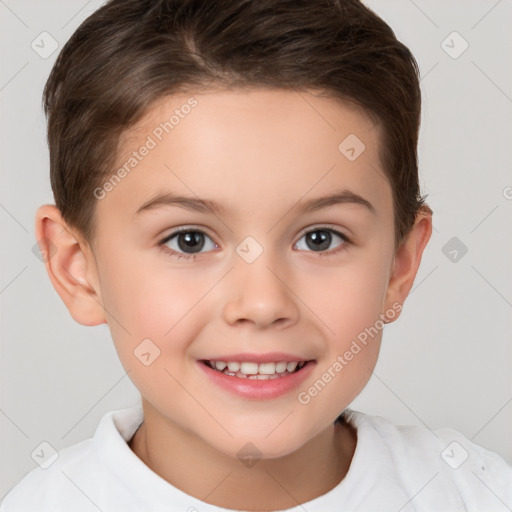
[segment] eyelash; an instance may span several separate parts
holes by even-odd
[[[168,235],[158,242],[158,244],[164,252],[179,259],[191,260],[195,260],[197,256],[203,253],[192,254],[180,253],[164,245],[178,235],[182,233],[197,232],[204,234],[205,236],[209,236],[199,229],[189,228],[181,228]],[[302,233],[299,239],[310,233],[318,231],[328,231],[340,237],[344,242],[334,249],[327,251],[322,251],[318,252],[314,251],[304,251],[314,253],[320,256],[327,256],[334,255],[344,250],[351,244],[351,240],[344,234],[334,229],[320,226],[318,226]]]

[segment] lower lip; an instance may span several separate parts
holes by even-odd
[[[220,371],[214,370],[202,362],[197,360],[197,363],[203,372],[217,385],[238,396],[255,399],[272,399],[284,395],[300,385],[311,373],[316,363],[315,361],[308,361],[302,369],[286,376],[273,379],[263,380],[234,377],[226,375]]]

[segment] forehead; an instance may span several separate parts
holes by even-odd
[[[155,193],[168,190],[183,194],[212,198],[232,207],[234,213],[261,207],[263,197],[267,205],[275,203],[284,208],[283,201],[294,202],[305,196],[313,196],[343,188],[365,195],[381,212],[388,211],[391,203],[391,189],[380,163],[380,126],[355,104],[321,96],[313,91],[257,90],[235,89],[166,96],[154,103],[137,124],[124,132],[120,139],[115,172],[124,165],[127,171],[121,182],[115,186],[102,206],[118,203],[131,204],[133,212]]]

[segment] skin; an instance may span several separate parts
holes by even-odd
[[[399,317],[395,304],[403,305],[412,285],[432,229],[430,212],[419,214],[405,242],[395,251],[391,187],[379,160],[380,128],[359,108],[312,93],[254,89],[194,93],[199,104],[103,199],[97,201],[95,241],[91,247],[76,230],[66,224],[55,205],[40,206],[36,216],[36,234],[44,250],[49,240],[57,248],[46,264],[49,277],[74,319],[82,325],[108,324],[120,360],[142,396],[145,421],[128,445],[150,469],[188,494],[218,506],[251,510],[273,510],[294,507],[329,491],[343,479],[349,468],[358,438],[350,424],[333,425],[334,420],[364,388],[377,361],[383,329],[306,405],[299,403],[297,393],[307,390],[348,349],[355,337],[391,310]],[[198,358],[245,352],[285,351],[317,362],[312,373],[300,387],[278,398],[269,400],[244,399],[213,385],[197,367]],[[158,101],[121,140],[118,164],[142,145],[155,128],[190,98],[177,94]],[[140,206],[162,191],[213,200],[226,208],[219,216],[168,205],[135,214]],[[205,246],[195,259],[184,259],[165,251],[157,242],[181,226],[206,233]],[[374,206],[375,213],[358,203],[335,204],[311,213],[299,213],[300,203],[343,189],[359,194]],[[307,246],[305,232],[320,228],[341,232],[351,239],[348,243],[333,235],[331,243],[322,253]],[[349,134],[355,134],[367,146],[357,159],[350,162],[337,148]],[[134,349],[147,337],[160,348],[160,356],[147,367],[134,356]],[[264,251],[250,265],[234,251],[247,236],[252,236]],[[263,457],[251,468],[242,463],[236,454],[248,441],[255,445]],[[178,239],[166,246],[178,250]]]

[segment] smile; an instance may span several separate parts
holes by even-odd
[[[299,388],[311,374],[316,365],[316,360],[274,361],[268,360],[261,362],[243,360],[239,361],[225,361],[218,359],[204,359],[195,361],[199,369],[207,378],[209,383],[213,384],[215,389],[219,389],[242,398],[264,400],[278,398]]]
[[[307,361],[286,361],[259,363],[255,362],[217,361],[210,360],[203,363],[209,367],[226,375],[243,379],[260,380],[270,380],[287,376],[300,370],[304,367]]]

